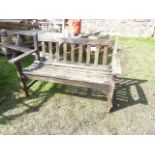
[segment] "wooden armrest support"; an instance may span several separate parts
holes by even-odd
[[[115,75],[120,75],[121,74],[121,70],[120,59],[119,59],[117,51],[118,47],[118,40],[115,40],[113,51],[112,58],[112,74]]]
[[[37,35],[37,31],[33,30],[6,30],[7,34],[10,35],[20,35],[29,36],[33,36]]]
[[[35,52],[36,51],[38,50],[34,49],[32,50],[31,50],[27,52],[25,52],[25,53],[18,56],[10,60],[10,61],[8,62],[13,64],[24,58],[29,55]]]

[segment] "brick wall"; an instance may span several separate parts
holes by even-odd
[[[155,21],[155,19],[146,19],[140,20],[136,19],[132,20],[113,20],[89,19],[83,19],[82,22],[82,33],[89,32],[95,32],[100,31],[104,33],[108,33],[109,34],[114,35],[117,33],[118,33],[123,36],[136,37],[152,37],[150,36],[154,35]]]

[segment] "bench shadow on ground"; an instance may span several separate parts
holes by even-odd
[[[57,84],[55,84],[50,88],[46,91],[42,92],[41,88],[45,86],[48,83],[44,82],[46,83],[41,83],[41,85],[34,91],[31,90],[31,95],[29,98],[23,97],[16,99],[16,98],[12,93],[10,96],[14,102],[10,102],[5,104],[9,104],[4,106],[6,98],[1,98],[0,111],[0,124],[4,124],[21,116],[27,113],[35,112],[39,112],[40,107],[42,107],[50,98],[54,96],[55,93],[58,93],[70,95],[82,97],[90,99],[105,101],[107,100],[105,96],[100,92],[90,89],[83,88],[65,85]],[[141,84],[147,82],[147,80],[143,80],[127,78],[117,78],[116,88],[114,92],[113,103],[113,107],[110,112],[114,112],[122,109],[137,104],[143,104],[147,105],[148,103],[143,90],[141,86]],[[5,115],[4,113],[19,106],[23,106],[27,107],[26,110],[16,114]],[[137,96],[133,96],[133,95],[130,88],[135,87],[136,92]],[[26,100],[30,100],[31,104],[23,102]],[[35,102],[38,104],[33,104],[33,102]],[[35,100],[38,99],[40,100]]]
[[[116,87],[114,92],[113,101],[113,109],[112,107],[111,112],[114,112],[120,110],[124,108],[128,108],[126,107],[131,106],[138,104],[141,104],[148,105],[148,102],[143,89],[141,85],[142,84],[148,81],[146,80],[142,80],[130,78],[126,78],[120,77],[121,78],[117,78]],[[134,92],[133,90],[134,88]]]
[[[148,103],[145,94],[141,85],[143,83],[147,82],[147,80],[142,80],[130,78],[126,78],[121,77],[117,78],[116,85],[113,97],[113,107],[110,112],[114,112],[133,105],[140,104],[148,105]],[[76,96],[92,99],[107,101],[107,100],[106,96],[101,93],[103,92],[100,92],[90,89],[83,88],[71,86],[63,85],[56,84],[56,88],[55,92],[58,92],[64,94]],[[136,90],[133,92],[132,92],[133,90],[132,89]]]
[[[0,124],[5,124],[27,113],[36,112],[40,111],[39,110],[48,99],[54,95],[55,87],[56,86],[50,86],[52,87],[48,89],[48,91],[41,92],[42,86],[43,88],[46,84],[47,83],[42,83],[37,89],[35,92],[31,93],[31,96],[29,97],[25,97],[25,95],[22,95],[22,97],[16,98],[14,94],[13,93],[9,93],[5,96],[3,98],[0,94]],[[15,114],[10,114],[6,115],[6,113],[10,110],[12,110],[21,107],[25,107],[25,110],[21,111],[22,112],[18,112]],[[25,103],[26,99],[28,102],[29,103]],[[22,93],[24,92],[20,92],[18,93]]]

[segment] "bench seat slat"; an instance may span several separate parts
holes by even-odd
[[[92,83],[81,81],[72,80],[68,79],[64,79],[57,77],[46,77],[41,75],[37,75],[27,74],[27,78],[34,80],[38,79],[36,80],[38,80],[50,82],[54,82],[62,84],[75,86],[89,88],[93,88],[99,91],[106,92],[109,90],[109,84],[104,84],[104,88],[103,85],[95,83]]]
[[[38,65],[34,64],[29,67],[30,68],[25,68],[23,71],[24,74],[28,76],[41,76],[47,78],[56,78],[69,80],[82,82],[101,84],[105,84],[109,85],[112,83],[111,76],[110,72],[106,71],[96,70],[96,72],[92,71],[94,70],[89,70],[89,71],[85,69],[77,68],[72,68],[60,66],[52,65]]]

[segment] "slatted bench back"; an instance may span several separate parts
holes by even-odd
[[[92,64],[97,66],[98,65],[108,65],[108,60],[109,50],[112,46],[113,42],[109,40],[102,40],[83,38],[71,38],[46,36],[46,37],[40,35],[40,37],[38,37],[38,40],[41,44],[42,48],[42,56],[45,57],[48,55],[48,59],[54,60],[58,62],[66,63],[83,64],[88,65]]]

